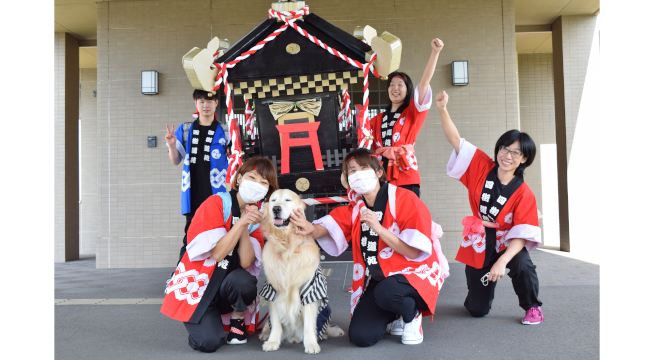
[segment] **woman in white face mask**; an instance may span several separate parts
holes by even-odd
[[[328,215],[311,223],[307,222],[302,211],[291,214],[291,222],[300,228],[296,233],[313,237],[330,256],[337,256],[348,248],[348,243],[352,244],[354,264],[351,303],[352,318],[349,329],[349,340],[360,347],[372,346],[381,340],[384,334],[401,335],[403,344],[418,344],[423,341],[422,316],[434,314],[438,292],[448,273],[448,266],[437,239],[442,233],[440,227],[432,222],[429,210],[412,191],[385,182],[383,166],[370,150],[359,149],[348,154],[343,165],[343,178],[347,179],[349,187],[358,194],[358,204],[338,207]]]
[[[183,322],[189,335],[189,344],[193,349],[205,352],[214,352],[224,344],[245,344],[247,336],[257,329],[254,320],[259,318],[249,311],[257,297],[257,277],[261,268],[261,253],[264,243],[264,238],[259,227],[262,217],[257,204],[278,188],[276,171],[270,160],[260,157],[253,157],[244,163],[237,171],[231,190],[227,193],[221,193],[208,197],[197,210],[188,229],[186,250],[168,284],[161,312],[172,318]],[[226,337],[223,323],[230,326],[230,330]],[[197,274],[190,283],[190,273]]]

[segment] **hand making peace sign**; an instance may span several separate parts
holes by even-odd
[[[169,147],[170,147],[174,146],[176,142],[176,138],[174,134],[174,129],[175,131],[174,124],[170,132],[170,130],[168,124],[166,124],[167,133],[165,137],[166,142],[168,146]]]

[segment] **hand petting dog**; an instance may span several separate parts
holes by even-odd
[[[294,210],[290,215],[290,221],[298,228],[295,230],[295,234],[304,236],[309,235],[314,231],[314,225],[307,221],[305,216],[302,210],[298,209],[294,209]]]

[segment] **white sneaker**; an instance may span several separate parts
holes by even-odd
[[[399,336],[403,334],[404,326],[404,322],[401,316],[399,316],[399,317],[389,324],[388,324],[386,332],[392,335],[399,335]]]
[[[423,340],[422,319],[422,315],[418,310],[415,318],[409,323],[405,323],[403,328],[402,343],[409,345],[420,344]]]

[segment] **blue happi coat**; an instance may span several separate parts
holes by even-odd
[[[218,123],[210,148],[210,181],[214,195],[220,193],[226,192],[225,182],[228,164],[225,148],[227,142],[225,136],[222,126]],[[184,147],[184,124],[180,125],[175,132],[176,140],[177,138],[176,147],[183,160],[183,165],[181,191],[181,214],[187,214],[191,212],[191,195],[190,186],[191,184],[189,155],[191,151],[191,146],[193,134],[194,123],[188,128],[187,140]],[[203,159],[197,159],[198,163],[202,163]]]

